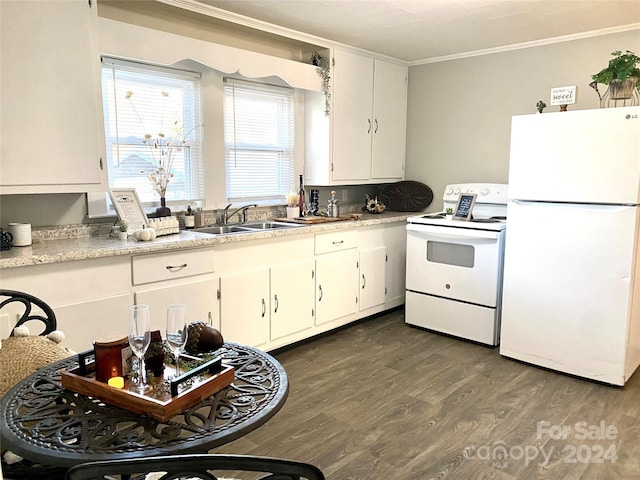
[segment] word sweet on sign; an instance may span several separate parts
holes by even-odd
[[[551,105],[563,105],[574,104],[576,100],[576,86],[566,86],[564,87],[556,87],[551,89],[550,102]]]

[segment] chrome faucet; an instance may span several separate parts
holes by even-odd
[[[222,224],[227,226],[229,218],[230,218],[237,213],[240,212],[242,213],[242,223],[247,223],[247,210],[252,207],[257,207],[257,204],[252,204],[240,207],[229,214],[228,211],[232,204],[228,204],[225,208],[223,212],[222,219]]]

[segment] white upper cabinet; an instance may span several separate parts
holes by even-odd
[[[306,95],[306,159],[305,172],[308,185],[335,185],[373,183],[381,183],[400,180],[404,177],[404,166],[406,127],[407,67],[363,54],[336,48],[333,52],[331,112],[331,120],[316,115],[323,102],[317,95]]]
[[[336,181],[367,181],[370,177],[373,126],[372,109],[374,86],[373,74],[374,70],[374,59],[362,55],[336,50],[334,54],[335,63],[333,70],[333,97],[332,154],[333,158],[332,173],[332,179]]]
[[[100,86],[100,61],[93,37],[97,17],[95,1],[91,7],[89,0],[31,1],[2,0],[0,4],[1,42],[1,94],[2,113],[0,121],[0,194],[104,191],[104,140]]]
[[[375,59],[374,70],[373,128],[372,145],[371,176],[372,180],[399,180],[404,178],[405,145],[406,140],[407,82],[407,68],[402,66]]]

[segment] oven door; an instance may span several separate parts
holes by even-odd
[[[407,290],[489,307],[495,307],[499,304],[502,281],[502,270],[504,242],[504,231],[490,231],[417,224],[407,224],[407,251],[406,286]]]

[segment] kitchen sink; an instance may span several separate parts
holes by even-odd
[[[227,225],[223,226],[215,226],[203,227],[193,230],[200,233],[214,234],[219,235],[223,234],[242,233],[247,233],[248,231],[247,229],[239,226],[234,225],[230,226]]]
[[[294,228],[303,225],[292,224],[281,222],[275,222],[269,221],[267,222],[261,222],[233,225],[227,225],[217,226],[219,225],[197,228],[193,231],[208,234],[221,235],[247,233],[255,232],[264,230]]]
[[[271,229],[294,228],[301,226],[301,225],[289,223],[281,222],[268,221],[268,222],[255,223],[251,223],[243,224],[242,227],[247,228],[261,230]]]

